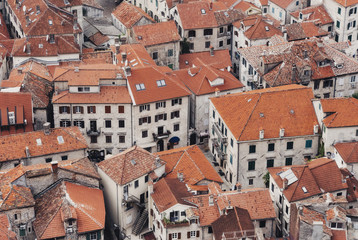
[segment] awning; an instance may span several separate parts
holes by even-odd
[[[175,136],[171,138],[170,138],[169,142],[172,143],[176,143],[180,141],[180,138],[176,136]]]

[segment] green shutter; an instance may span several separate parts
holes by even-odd
[[[90,234],[89,232],[86,236],[86,240],[90,240]]]
[[[97,234],[97,239],[100,240],[101,238],[101,231],[98,231]]]

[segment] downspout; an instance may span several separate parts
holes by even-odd
[[[237,140],[237,149],[238,147],[237,154],[237,174],[236,178],[237,178],[236,182],[239,182],[239,158],[240,160],[239,155],[239,143]]]
[[[119,228],[119,207],[118,203],[119,205],[118,200],[119,199],[118,192],[118,185],[116,182],[116,184],[117,192],[116,190],[117,195],[116,193],[117,202],[116,206],[117,210],[116,212],[117,216],[117,220],[118,226]]]
[[[334,88],[333,97],[335,97],[336,90],[337,78],[336,76],[334,79]]]

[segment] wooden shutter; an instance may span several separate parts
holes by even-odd
[[[101,230],[97,232],[97,239],[100,240],[101,238]]]
[[[164,116],[164,120],[167,120],[167,114],[165,112]]]
[[[153,209],[150,209],[150,213],[152,217],[154,214]]]
[[[96,113],[96,106],[93,106],[93,113]]]
[[[85,113],[84,112],[84,109],[81,105],[80,110],[81,114]]]
[[[74,106],[73,109],[73,113],[76,113],[76,106]]]
[[[59,106],[59,112],[60,114],[63,113],[64,109],[65,108],[61,106],[60,108]]]
[[[200,231],[197,231],[196,233],[196,237],[200,237]]]
[[[142,125],[142,118],[140,118],[139,121],[139,125]]]
[[[169,240],[172,240],[172,234],[169,234]]]
[[[87,106],[87,113],[91,113],[90,109],[92,108],[89,106]]]
[[[159,121],[158,120],[158,115],[155,115],[155,122]]]
[[[151,117],[148,117],[148,123],[151,123]]]
[[[187,233],[187,237],[189,240],[190,236],[190,231],[188,231]]]
[[[181,239],[181,233],[179,231],[178,235],[178,239]]]
[[[180,106],[182,103],[182,99],[180,97],[179,102]]]
[[[118,113],[124,113],[124,106],[118,106]]]
[[[174,117],[174,112],[171,112],[171,119],[175,118]]]

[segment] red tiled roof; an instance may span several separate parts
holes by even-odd
[[[322,109],[324,113],[329,113],[329,115],[323,119],[323,123],[324,123],[326,127],[330,128],[337,127],[343,127],[358,126],[358,99],[352,98],[337,98],[335,99],[322,99],[321,101]]]
[[[51,154],[71,151],[75,151],[85,149],[88,147],[86,141],[78,128],[79,127],[69,127],[65,128],[60,128],[50,129],[50,135],[45,135],[44,131],[37,131],[25,133],[11,135],[5,136],[0,137],[0,144],[2,144],[2,148],[0,148],[0,158],[2,162],[7,161],[19,159],[26,159],[26,146],[28,149],[30,157],[42,156]],[[59,138],[62,136],[64,143],[60,143]],[[38,139],[40,139],[41,144],[38,144]]]
[[[2,14],[0,12],[0,40],[10,39],[10,36],[5,22]]]
[[[99,163],[98,162],[98,167],[115,182],[120,185],[124,185],[140,177],[150,173],[164,164],[166,164],[162,161],[156,162],[156,157],[152,154],[141,148],[137,146],[134,146],[122,152]]]
[[[127,61],[127,65],[129,65],[132,69],[144,67],[149,66],[156,66],[155,62],[151,57],[142,44],[126,44],[120,46],[120,50],[119,51],[116,55],[116,57],[118,61],[117,65],[121,67],[125,67],[126,65],[122,58],[122,53],[126,53],[125,54]]]
[[[211,101],[223,120],[238,141],[242,141],[259,139],[259,134],[260,130],[264,130],[264,138],[278,138],[281,127],[285,129],[285,136],[297,136],[314,135],[314,126],[318,124],[311,100],[313,97],[312,89],[298,85],[287,85],[285,86],[256,90],[244,93],[233,94],[212,98]],[[300,98],[300,102],[295,100]]]
[[[297,217],[301,218],[299,219],[311,225],[313,225],[313,222],[318,221],[322,222],[323,224],[323,231],[330,236],[332,236],[332,230],[327,226],[326,221],[324,214],[318,212],[308,208],[306,206],[302,206],[302,211],[300,215]]]
[[[178,70],[173,72],[173,75],[177,77],[179,81],[181,81],[196,95],[203,95],[213,93],[218,90],[223,91],[242,88],[243,84],[235,77],[229,72],[225,68],[224,70],[218,69],[214,66],[205,64],[201,59],[197,58],[193,62],[195,66],[189,69]],[[217,80],[223,80],[223,84],[219,85],[214,85],[212,87],[209,83]]]
[[[8,218],[6,214],[0,214],[0,239],[7,240],[16,240],[17,238],[16,233],[11,230],[11,226]]]
[[[349,164],[354,163],[358,163],[358,142],[345,142],[343,143],[338,143],[334,145],[335,148],[338,152],[344,161],[345,163]]]
[[[133,98],[133,101],[136,105],[153,102],[169,99],[187,96],[191,95],[190,91],[180,82],[175,79],[169,75],[160,70],[158,67],[151,66],[142,68],[132,69],[131,76],[127,77]],[[136,90],[136,84],[144,84],[146,90]],[[162,87],[158,87],[157,82],[159,80],[165,80],[166,85]]]
[[[234,9],[239,9],[243,11],[244,12],[246,12],[248,9],[253,8],[259,11],[260,11],[260,8],[259,8],[252,3],[244,1],[240,1],[239,3],[234,6]]]
[[[120,21],[127,29],[131,28],[138,22],[143,18],[145,18],[153,23],[155,22],[151,17],[140,8],[133,5],[125,1],[122,1],[121,4],[116,7],[112,13],[112,15]]]
[[[50,0],[49,2],[56,6],[60,8],[66,8],[76,6],[86,5],[92,7],[99,9],[103,9],[101,5],[95,0],[72,0],[65,3],[65,1],[61,0]]]
[[[68,182],[61,182],[55,187],[49,190],[36,200],[35,211],[36,215],[36,219],[33,223],[36,234],[39,239],[44,239],[61,237],[65,236],[64,221],[66,215],[62,215],[66,212],[69,213],[76,218],[77,228],[79,234],[104,229],[105,219],[105,211],[103,194],[101,190],[80,185]]]
[[[287,25],[285,27],[287,31],[287,37],[288,41],[292,41],[304,39],[314,37],[319,37],[326,36],[330,33],[320,28],[313,22],[302,22],[300,23],[295,23]]]
[[[6,211],[20,208],[33,207],[35,203],[35,201],[32,195],[30,188],[24,187],[25,186],[11,185],[5,185],[0,187],[0,190],[2,194],[2,200],[0,200],[0,211]]]
[[[293,12],[289,13],[298,20],[300,13],[304,14],[303,15],[303,21],[308,21],[306,20],[314,21],[318,21],[323,25],[331,23],[333,23],[333,20],[325,9],[323,5],[318,5],[320,6],[313,6],[306,8]],[[307,15],[309,16],[304,16]]]
[[[268,23],[265,20],[262,16],[255,16],[251,17],[248,18],[252,19],[255,19],[255,23],[248,29],[244,32],[244,34],[248,39],[253,40],[262,39],[266,39],[270,38],[275,35],[283,36],[282,32],[279,29]]]
[[[298,180],[289,185],[286,189],[283,190],[283,193],[289,202],[293,202],[308,198],[317,195],[321,194],[323,190],[323,192],[332,192],[348,188],[347,184],[343,182],[343,178],[341,173],[334,160],[325,158],[321,158],[313,161],[305,165],[278,167],[269,168],[268,170],[274,180],[279,187],[283,189],[283,181],[278,174],[282,172],[290,169],[294,174]],[[307,191],[303,191],[303,186]],[[331,174],[326,174],[329,172]]]
[[[60,92],[58,95],[54,95],[52,101],[54,104],[75,103],[94,103],[98,104],[103,103],[132,103],[128,90],[127,86],[100,86],[100,93],[71,93],[67,91]]]
[[[292,0],[271,0],[269,1],[284,9],[285,9],[294,1]]]
[[[194,190],[198,187],[204,188],[207,192],[207,186],[202,182],[209,181],[214,181],[220,183],[224,182],[223,181],[205,156],[197,145],[190,146],[179,148],[161,152],[157,154],[162,160],[166,162],[166,168],[167,178],[177,178],[178,173],[182,173],[184,178],[184,182],[188,185],[188,187]]]
[[[181,39],[178,33],[178,31],[174,21],[169,21],[167,22],[163,22],[146,25],[135,26],[134,25],[133,30],[135,41],[141,44],[146,47],[148,46],[164,44],[165,43],[176,42],[180,40]]]
[[[347,7],[358,4],[358,0],[335,0],[337,3],[345,7]]]
[[[153,186],[153,192],[151,196],[156,207],[157,207],[160,213],[175,205],[180,204],[192,206],[193,205],[183,200],[183,198],[188,197],[192,195],[187,189],[184,182],[180,182],[177,178],[168,179],[170,178],[163,178],[156,182]]]
[[[211,55],[209,51],[192,53],[182,54],[179,57],[179,68],[182,69],[192,67],[193,63],[194,65],[194,61],[198,58],[206,64],[208,65],[212,65],[220,69],[230,67],[232,66],[231,59],[229,52],[229,50],[225,49],[223,50],[214,50],[214,55]]]
[[[331,240],[338,240],[347,239],[346,230],[331,230],[332,234],[332,236]]]

